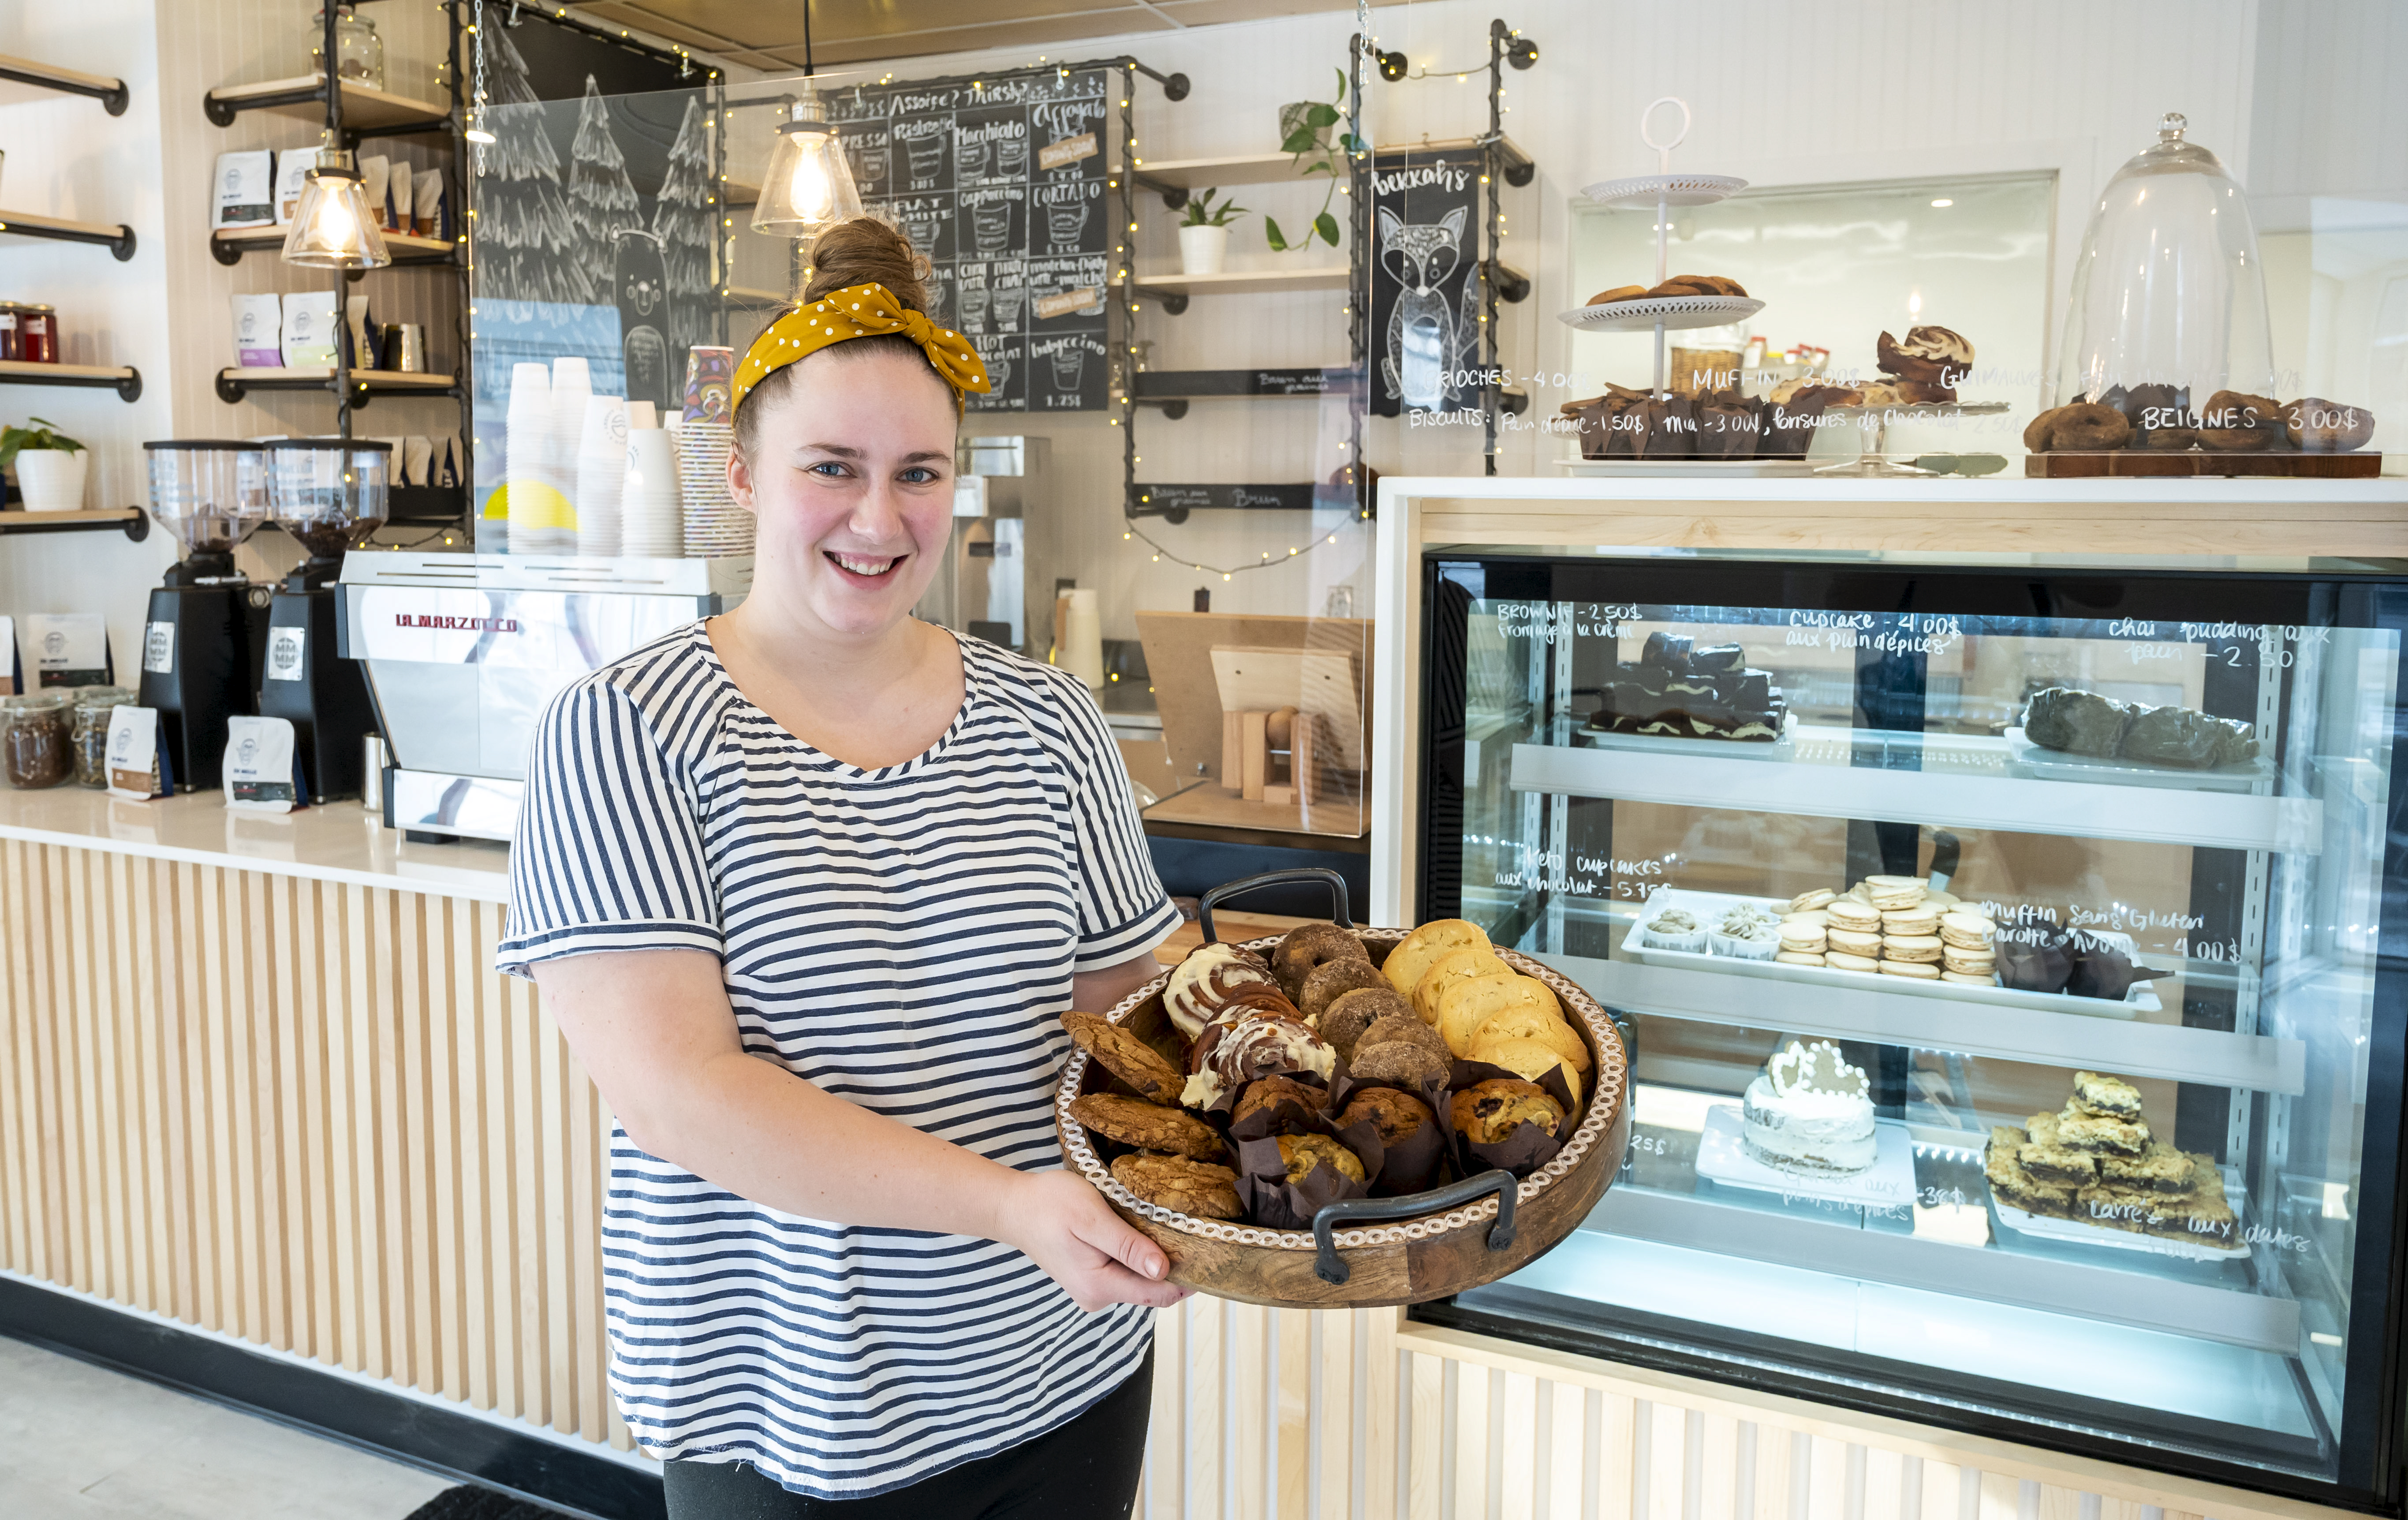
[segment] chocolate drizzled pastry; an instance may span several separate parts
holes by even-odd
[[[1638,663],[1619,662],[1601,689],[1603,700],[1591,721],[1594,729],[1682,738],[1712,738],[1753,741],[1777,740],[1787,715],[1787,704],[1767,671],[1745,668],[1743,647],[1733,643],[1697,649],[1691,637],[1658,631],[1649,636]]]

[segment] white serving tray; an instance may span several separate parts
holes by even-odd
[[[2248,1245],[2221,1248],[2031,1213],[2007,1205],[1993,1196],[1988,1198],[1999,1225],[2035,1239],[2164,1255],[2186,1260],[2217,1262],[2245,1259],[2252,1254]]]
[[[1708,1109],[1698,1153],[1697,1171],[1719,1183],[1792,1197],[1886,1210],[1907,1209],[1916,1198],[1912,1139],[1904,1125],[1875,1120],[1876,1161],[1864,1172],[1849,1176],[1811,1175],[1784,1170],[1762,1163],[1747,1154],[1743,1140],[1743,1112],[1740,1107],[1722,1103]]]
[[[1708,925],[1728,907],[1745,903],[1784,913],[1788,900],[1664,888],[1650,896],[1641,911],[1639,923],[1626,937],[1622,949],[1642,963],[1796,982],[1842,984],[1869,990],[2005,1008],[2021,1008],[2101,1018],[2130,1019],[2163,1008],[2151,982],[2135,982],[2122,1002],[2062,994],[2045,994],[1993,985],[1988,987],[1843,969],[1657,948],[1646,943],[1644,927],[1663,908],[1685,908]],[[2092,930],[2128,953],[2134,948],[2128,936]]]
[[[1792,730],[1796,722],[1794,714],[1784,717],[1782,734],[1772,740],[1742,740],[1727,738],[1683,738],[1606,730],[1586,726],[1574,730],[1572,738],[1592,747],[1719,755],[1737,754],[1741,757],[1783,762],[1794,760],[1797,747]]]
[[[1644,296],[1579,308],[1559,313],[1559,321],[1578,330],[1596,332],[1651,332],[1659,325],[1669,331],[1724,326],[1742,322],[1761,310],[1766,303],[1751,297],[1711,295],[1665,297]]]
[[[2103,758],[2048,749],[2031,742],[2021,726],[2006,729],[2010,774],[2036,780],[2081,782],[2151,788],[2248,794],[2258,782],[2272,782],[2274,772],[2272,758],[2263,754],[2241,765],[2201,769],[2156,765],[2124,758]]]

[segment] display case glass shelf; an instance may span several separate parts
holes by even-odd
[[[2395,764],[2408,732],[2401,699],[2408,581],[2378,573],[2240,572],[2172,561],[2099,568],[1916,564],[1871,554],[1615,556],[1435,551],[1423,562],[1418,918],[1463,917],[1571,975],[1636,1023],[1635,1133],[1623,1178],[1572,1240],[1512,1278],[1416,1313],[1465,1327],[1761,1384],[1911,1418],[2321,1497],[2386,1491],[2401,1266],[2392,1241],[2404,1037]]]

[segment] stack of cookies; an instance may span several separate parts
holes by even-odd
[[[2237,1244],[2237,1221],[2227,1200],[2222,1177],[2210,1154],[2185,1152],[2154,1138],[2143,1114],[2141,1094],[2129,1082],[2114,1076],[2078,1071],[2073,1093],[2061,1112],[2031,1114],[2025,1126],[1995,1126],[1985,1158],[1985,1174],[1998,1202],[2028,1212],[2215,1247]]]
[[[1447,1056],[1498,1065],[1533,1085],[1550,1069],[1560,1071],[1569,1094],[1578,1102],[1593,1062],[1586,1045],[1570,1025],[1555,994],[1542,981],[1518,973],[1497,954],[1484,929],[1466,920],[1439,920],[1416,929],[1391,951],[1381,968],[1392,991],[1408,1001],[1415,1016],[1438,1035]],[[1322,1034],[1342,1049],[1354,1031],[1326,1015]],[[1382,1080],[1421,1080],[1419,1071],[1388,1071],[1382,1067]],[[1362,1051],[1350,1054],[1350,1068],[1358,1078],[1366,1075]],[[1349,994],[1338,999],[1332,1011],[1352,1012],[1350,1000],[1369,994]],[[1369,1040],[1368,1027],[1358,1039]]]
[[[1613,288],[1598,293],[1586,304],[1592,306],[1647,298],[1673,298],[1718,295],[1723,296],[1745,297],[1748,294],[1741,283],[1727,277],[1706,275],[1683,274],[1673,276],[1653,287],[1634,285]]]

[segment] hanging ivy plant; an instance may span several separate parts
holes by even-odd
[[[1332,102],[1294,102],[1279,109],[1283,151],[1292,154],[1299,176],[1326,176],[1329,180],[1322,208],[1304,236],[1290,243],[1274,218],[1264,216],[1268,246],[1275,251],[1294,251],[1310,246],[1316,236],[1333,248],[1340,244],[1340,224],[1330,209],[1338,187],[1342,154],[1364,151],[1362,141],[1351,133],[1339,133],[1334,149],[1328,131],[1340,122],[1347,87],[1345,71],[1337,69],[1337,94]]]

